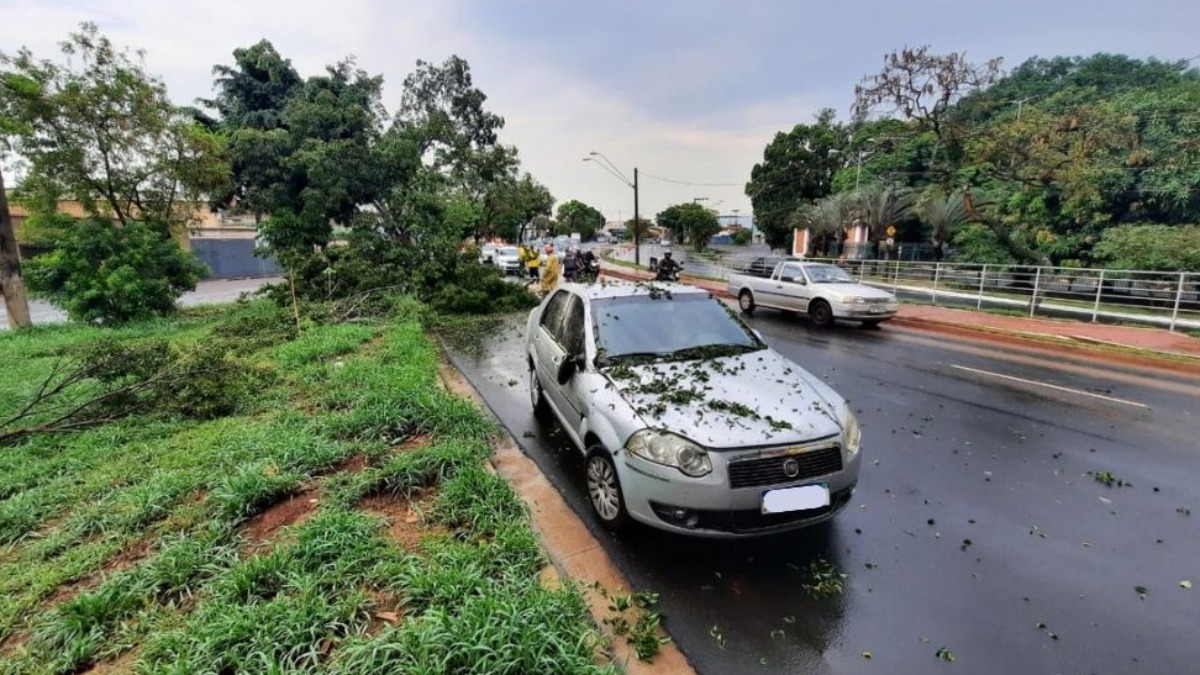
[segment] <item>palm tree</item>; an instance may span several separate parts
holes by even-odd
[[[930,237],[936,251],[940,252],[945,244],[949,242],[958,228],[972,220],[967,211],[963,192],[959,189],[947,194],[930,194],[917,206],[916,210],[923,223],[930,228]]]
[[[851,198],[853,214],[860,223],[868,226],[870,240],[877,240],[885,229],[912,212],[915,201],[915,194],[910,189],[891,186],[878,182],[865,185],[854,192]]]
[[[793,227],[806,228],[810,231],[813,241],[826,240],[831,236],[837,235],[839,240],[851,211],[851,202],[849,193],[836,193],[814,203],[803,206],[791,215],[789,224]]]

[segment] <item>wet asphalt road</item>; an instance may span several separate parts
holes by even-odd
[[[642,528],[619,539],[595,526],[583,497],[581,460],[554,424],[538,424],[530,412],[526,373],[520,345],[523,317],[508,319],[477,335],[448,338],[453,358],[498,416],[594,532],[635,588],[657,591],[669,632],[700,673],[1200,673],[1200,591],[1181,588],[1180,581],[1200,582],[1200,383],[1191,379],[973,342],[891,326],[869,331],[848,325],[821,331],[800,320],[761,310],[750,322],[773,347],[820,376],[851,400],[864,424],[864,469],[852,504],[827,526],[779,537],[733,543],[686,539]],[[808,563],[820,556],[849,574],[843,595],[816,601],[802,588]],[[1131,485],[1106,487],[1092,475],[1103,470]],[[943,647],[956,661],[948,664],[934,655]]]

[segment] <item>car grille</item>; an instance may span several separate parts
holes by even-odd
[[[882,305],[886,304],[891,301],[889,298],[866,298],[865,300],[866,304],[875,304]]]
[[[840,446],[834,445],[798,454],[732,461],[729,466],[731,488],[737,488],[772,485],[814,478],[838,472],[843,468]],[[785,471],[786,460],[795,460],[798,466],[796,475],[788,475]]]

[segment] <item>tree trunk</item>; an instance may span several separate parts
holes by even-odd
[[[4,298],[7,314],[8,327],[14,329],[31,326],[31,321],[28,303],[20,271],[20,258],[15,235],[14,227],[8,205],[2,170],[0,168],[0,293]]]

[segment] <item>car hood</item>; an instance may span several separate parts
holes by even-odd
[[[845,403],[843,399],[809,373],[770,348],[738,356],[678,362],[664,362],[630,367],[619,365],[604,369],[604,373],[647,427],[663,429],[682,435],[704,446],[715,449],[797,443],[833,436],[841,432],[840,414]]]
[[[834,298],[848,297],[857,297],[894,300],[894,295],[888,291],[860,283],[842,283],[820,283],[814,285],[828,292]]]

